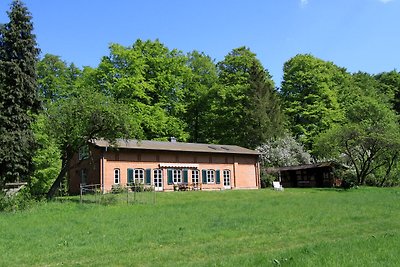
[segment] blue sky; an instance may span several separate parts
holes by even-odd
[[[278,86],[283,76],[282,68],[285,61],[300,53],[310,53],[324,60],[331,61],[351,72],[364,71],[372,74],[395,69],[400,70],[400,0],[206,0],[24,0],[32,15],[38,42],[43,54],[48,53],[59,55],[63,60],[81,67],[86,65],[96,67],[100,61],[101,57],[109,54],[108,46],[111,42],[129,46],[137,40],[158,39],[170,49],[176,48],[185,52],[196,50],[204,52],[217,61],[221,60],[233,49],[244,45],[250,48],[269,71]],[[8,21],[6,13],[12,0],[1,0],[0,5],[0,23]]]

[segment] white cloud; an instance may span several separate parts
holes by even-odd
[[[303,7],[307,5],[308,4],[308,0],[300,0],[300,5]],[[383,1],[391,1],[389,0],[380,0]]]
[[[393,1],[394,0],[378,0],[381,2],[385,4]],[[301,0],[302,2],[304,1],[302,0]]]

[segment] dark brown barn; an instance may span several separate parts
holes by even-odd
[[[280,178],[281,183],[283,187],[331,187],[340,185],[340,181],[335,176],[334,172],[336,168],[344,168],[340,164],[333,162],[322,162],[324,163],[308,164],[295,166],[291,166],[275,168],[273,172],[277,172]]]

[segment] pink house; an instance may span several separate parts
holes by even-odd
[[[104,140],[94,140],[85,147],[81,148],[71,161],[68,172],[69,189],[70,193],[75,194],[79,193],[81,184],[98,184],[103,192],[109,192],[115,186],[125,186],[129,183],[134,183],[153,186],[156,191],[171,191],[175,188],[188,189],[214,190],[229,189],[257,189],[260,185],[260,178],[259,153],[253,150],[231,145],[215,145],[192,143],[126,140],[117,140],[116,144],[111,144]]]

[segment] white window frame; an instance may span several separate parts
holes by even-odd
[[[114,184],[120,184],[120,170],[121,169],[118,168],[114,169]]]
[[[225,181],[228,180],[229,182],[228,186],[232,185],[231,184],[231,171],[227,169],[224,169],[223,172],[223,183],[225,186]]]
[[[207,182],[208,184],[212,184],[215,183],[215,170],[211,169],[207,169],[209,170],[206,170],[206,174]]]
[[[154,169],[153,172],[153,178],[151,182],[155,185],[154,182],[155,179],[160,180],[160,178],[162,182],[163,176],[162,169]]]
[[[133,180],[135,184],[144,184],[145,180],[145,170],[143,169],[134,169],[134,175]]]
[[[183,175],[182,169],[172,169],[172,180],[173,184],[182,184],[182,173]]]
[[[200,171],[196,169],[194,170],[192,170],[192,177],[191,175],[192,184],[197,184],[195,185],[199,184],[199,177]]]
[[[162,180],[162,169],[154,169],[153,172],[153,179],[157,178],[159,179],[161,178]]]
[[[89,148],[86,144],[85,146],[80,147],[78,153],[78,160],[84,160],[89,158]]]

